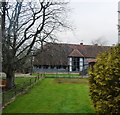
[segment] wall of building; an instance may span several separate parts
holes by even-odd
[[[55,72],[77,72],[75,73],[81,72],[83,74],[87,74],[87,70],[89,65],[88,64],[88,59],[92,59],[90,58],[78,58],[79,60],[78,59],[79,63],[78,61],[79,65],[79,70],[78,67],[74,67],[73,62],[74,64],[73,59],[74,61],[73,57],[69,57],[68,60],[68,66],[61,66],[63,65],[57,66],[52,66],[54,65],[46,66],[48,65],[44,66],[33,66],[33,72],[52,72],[50,73]],[[74,70],[73,68],[78,68]]]
[[[42,67],[38,67],[34,66],[33,68],[33,72],[52,72],[50,73],[55,72],[68,72],[68,67],[64,68],[63,67],[59,68],[54,66],[54,67],[51,68],[51,67],[46,68]]]

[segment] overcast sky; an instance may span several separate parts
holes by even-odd
[[[120,0],[69,0],[70,2],[70,6],[71,10],[69,18],[69,20],[73,27],[73,31],[65,31],[59,34],[59,39],[61,42],[68,43],[72,43],[74,44],[82,42],[85,44],[91,44],[91,41],[100,38],[105,41],[106,41],[108,45],[111,45],[117,43],[118,39],[117,25],[118,23],[118,12],[117,14],[118,8],[118,1]]]

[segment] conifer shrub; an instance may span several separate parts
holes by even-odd
[[[107,51],[103,53],[102,53],[97,57],[97,61],[95,65],[94,66],[94,70],[93,72],[91,68],[89,71],[89,75],[90,75],[89,79],[90,87],[90,95],[93,102],[94,106],[96,110],[96,112],[101,113],[109,114],[110,113],[120,113],[120,44],[111,48]]]

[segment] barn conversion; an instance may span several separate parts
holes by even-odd
[[[38,50],[36,54],[38,54],[34,57],[33,66],[34,64],[33,70],[37,72],[43,71],[50,72],[82,72],[87,70],[90,61],[96,59],[96,56],[102,52],[107,50],[111,46],[98,46],[97,44],[93,45],[84,45],[83,43],[77,44],[73,44],[55,43],[46,43],[48,44],[44,45],[43,50]]]

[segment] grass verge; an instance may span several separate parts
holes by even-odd
[[[52,78],[59,77],[65,77],[63,78],[72,77],[80,77],[79,73],[38,73],[40,74],[36,73],[31,74],[34,76],[38,76],[39,75],[44,76],[49,78],[54,77]]]
[[[91,101],[89,95],[89,86],[87,80],[87,79],[81,81],[81,79],[76,79],[79,80],[79,83],[76,83],[75,81],[71,83],[71,79],[62,79],[61,78],[62,82],[59,82],[57,81],[61,79],[56,79],[50,78],[52,79],[45,78],[42,82],[38,82],[27,94],[20,96],[17,97],[17,99],[3,110],[3,113],[93,113],[95,112]]]

